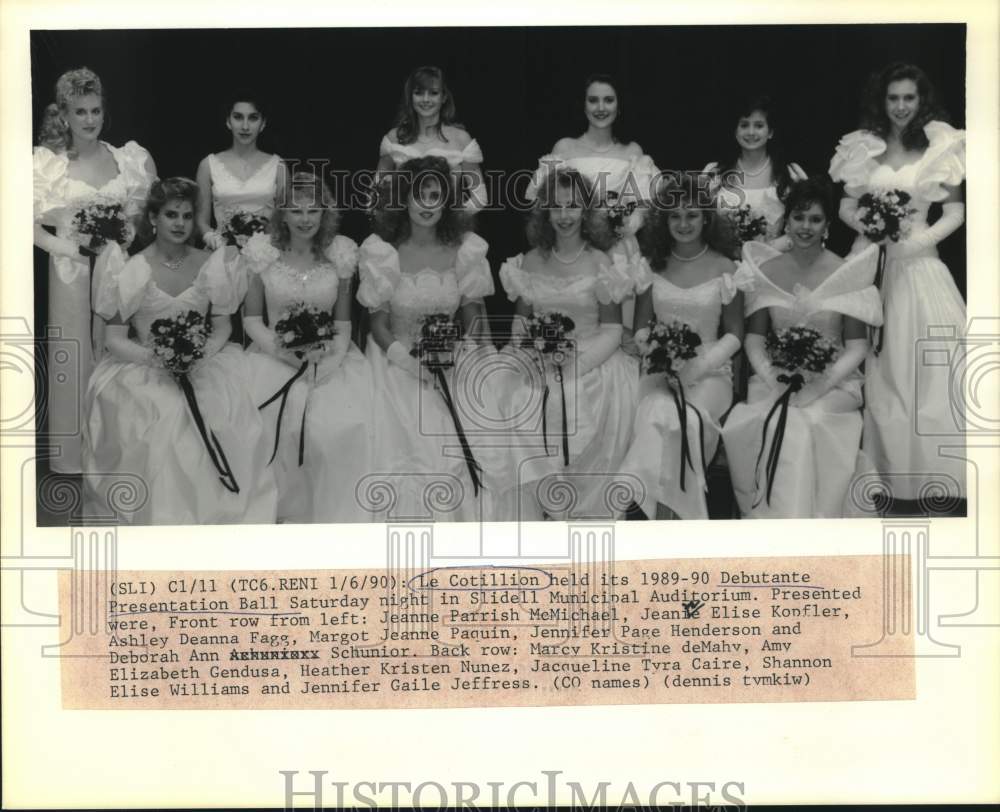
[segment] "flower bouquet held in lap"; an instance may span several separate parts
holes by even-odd
[[[701,338],[688,324],[675,320],[668,323],[655,320],[648,324],[649,335],[644,342],[644,355],[642,359],[642,369],[647,374],[665,374],[677,409],[681,437],[680,486],[684,491],[687,466],[694,470],[687,435],[687,403],[683,385],[678,377],[686,362],[694,358],[701,343]],[[704,464],[704,431],[700,412],[691,406],[699,420],[699,433],[702,450],[702,460]]]
[[[189,310],[168,318],[157,319],[151,325],[150,340],[154,358],[176,380],[184,395],[204,445],[224,487],[234,493],[239,493],[240,489],[223,450],[214,432],[206,426],[189,375],[197,362],[203,359],[210,328],[202,313],[196,310]]]

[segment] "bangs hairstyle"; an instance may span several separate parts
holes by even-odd
[[[72,99],[88,95],[100,96],[104,117],[104,129],[108,126],[107,101],[100,78],[88,68],[82,67],[62,73],[55,85],[55,101],[46,106],[42,117],[38,143],[57,153],[65,152],[71,157],[75,157],[70,128],[64,117],[68,112]]]
[[[870,76],[862,98],[861,121],[860,126],[884,139],[891,132],[891,125],[886,110],[886,96],[889,84],[902,80],[912,80],[916,85],[919,98],[919,106],[913,118],[901,134],[902,145],[907,149],[924,149],[929,145],[923,127],[932,120],[949,121],[948,116],[940,106],[933,86],[925,72],[915,65],[896,61]]]
[[[151,219],[155,218],[168,203],[176,201],[184,201],[190,203],[192,207],[192,214],[195,214],[199,190],[196,182],[186,177],[173,177],[155,181],[150,188],[139,225],[138,232],[139,241],[144,248],[155,240]],[[187,241],[187,245],[192,245],[198,235],[197,223],[194,219],[192,233]]]
[[[528,216],[526,234],[529,243],[547,256],[556,245],[556,235],[551,223],[551,211],[555,208],[556,192],[561,189],[570,189],[583,210],[581,235],[585,242],[597,249],[607,251],[614,243],[614,234],[604,210],[598,206],[593,186],[576,169],[558,168],[548,172],[537,193],[536,199]]]
[[[804,210],[816,202],[820,205],[828,222],[833,222],[837,214],[837,208],[831,182],[824,176],[816,175],[790,185],[788,192],[783,202],[785,207],[784,216],[786,220],[793,213]]]
[[[457,191],[454,176],[444,158],[426,156],[407,161],[396,170],[385,173],[379,185],[372,213],[374,231],[379,237],[397,247],[410,236],[411,228],[409,213],[409,204],[412,198],[420,192],[425,184],[434,179],[439,183],[443,196],[441,217],[436,225],[435,237],[441,244],[452,246],[459,244],[463,235],[471,228],[472,218],[467,215],[461,205]]]
[[[676,172],[664,175],[644,224],[637,235],[642,254],[646,257],[652,269],[659,271],[664,269],[675,243],[669,228],[669,216],[671,212],[683,208],[698,210],[703,214],[702,240],[711,249],[730,258],[736,253],[734,236],[726,218],[718,213],[716,195],[711,191],[709,175],[693,172]]]
[[[327,249],[338,232],[340,215],[334,198],[321,175],[310,172],[299,171],[289,176],[276,202],[269,228],[272,244],[280,250],[287,250],[290,244],[290,233],[287,221],[287,210],[296,207],[296,203],[305,205],[309,208],[319,208],[323,210],[319,229],[312,239],[312,251],[315,259],[323,260]]]
[[[413,107],[413,94],[418,90],[434,87],[440,89],[442,98],[438,121],[436,128],[438,136],[447,142],[442,129],[444,125],[462,127],[456,120],[456,110],[453,97],[446,83],[443,71],[435,66],[421,66],[412,71],[405,82],[395,122],[398,143],[405,145],[413,143],[419,135],[418,117]]]

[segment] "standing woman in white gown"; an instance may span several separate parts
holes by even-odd
[[[471,213],[487,204],[486,189],[482,174],[483,153],[478,143],[457,120],[455,100],[447,85],[443,71],[436,66],[423,66],[412,70],[404,85],[394,127],[383,136],[379,149],[378,175],[398,168],[407,161],[422,157],[436,157],[444,159],[456,176],[466,209]]]
[[[370,518],[354,495],[359,482],[372,468],[372,379],[370,365],[351,340],[351,282],[357,270],[358,247],[351,239],[336,233],[340,217],[326,184],[312,173],[295,173],[282,197],[284,203],[275,210],[270,233],[253,236],[244,247],[243,258],[250,274],[244,321],[245,331],[255,341],[247,355],[252,371],[254,401],[262,408],[268,457],[279,487],[278,519],[288,522],[339,522],[362,521]],[[275,328],[292,307],[302,304],[332,315],[335,332],[333,339],[304,358],[280,346]]]
[[[840,211],[841,218],[856,231],[864,232],[858,216],[858,198],[866,192],[906,191],[911,197],[909,231],[898,241],[882,241],[886,259],[881,288],[886,320],[880,344],[866,362],[864,448],[880,473],[891,476],[891,496],[906,501],[935,497],[966,498],[965,461],[940,455],[938,446],[957,436],[960,423],[952,411],[952,386],[961,368],[917,363],[918,341],[927,341],[930,330],[939,335],[950,329],[953,339],[935,341],[935,346],[954,353],[966,326],[966,307],[949,270],[939,258],[936,245],[963,225],[965,209],[959,189],[965,174],[965,133],[942,120],[933,88],[925,73],[918,67],[895,62],[873,76],[867,89],[862,128],[843,136],[831,161],[830,176],[846,185]],[[927,220],[932,203],[942,203],[942,215],[931,225]],[[857,238],[855,252],[870,243],[863,235]]]
[[[608,74],[593,74],[584,81],[584,110],[587,126],[582,135],[560,138],[549,153],[540,159],[538,169],[527,191],[528,200],[533,201],[543,180],[551,168],[570,167],[580,173],[597,192],[600,203],[609,208],[614,230],[614,240],[609,250],[611,256],[621,255],[629,262],[638,262],[641,256],[635,235],[641,226],[646,208],[653,197],[659,172],[651,159],[635,141],[621,141],[614,130],[622,115],[621,95],[618,82]],[[622,303],[623,323],[626,330],[632,331],[635,300],[630,296]],[[613,211],[609,207],[620,207]]]
[[[229,340],[231,315],[238,307],[247,286],[234,248],[221,248],[211,254],[192,247],[198,186],[187,178],[172,178],[153,184],[146,207],[145,235],[153,235],[149,246],[126,261],[116,246],[98,262],[94,309],[107,321],[107,352],[95,369],[87,391],[84,454],[85,496],[96,501],[96,509],[106,513],[117,473],[141,477],[148,490],[148,499],[122,511],[124,521],[135,524],[271,523],[275,520],[277,492],[272,472],[266,467],[267,454],[261,418],[249,392],[249,372],[244,353]],[[162,364],[152,342],[163,326],[155,322],[189,315],[194,310],[211,326],[202,358],[189,370],[186,388]]]
[[[238,232],[241,221],[251,224],[255,232],[264,231],[272,214],[279,185],[281,162],[279,156],[262,151],[257,143],[267,124],[265,113],[258,96],[249,92],[237,92],[226,106],[226,128],[231,132],[231,143],[228,149],[207,155],[199,165],[196,176],[199,188],[197,223],[206,247],[213,250],[225,244],[242,246],[250,236],[233,234],[233,224]]]
[[[106,116],[106,97],[100,78],[86,67],[65,72],[55,84],[55,101],[45,109],[38,146],[33,153],[34,191],[34,244],[49,254],[47,328],[60,331],[59,340],[47,343],[48,390],[47,399],[48,432],[54,453],[49,464],[54,472],[77,475],[81,470],[81,398],[103,345],[103,321],[92,318],[91,273],[92,252],[84,253],[79,248],[87,240],[74,229],[74,217],[94,202],[121,206],[130,226],[127,247],[156,170],[150,154],[132,140],[117,148],[100,139]],[[59,363],[66,341],[71,342],[80,362]]]
[[[720,431],[719,420],[733,403],[732,357],[741,347],[743,335],[743,297],[733,279],[736,266],[727,256],[730,250],[725,230],[718,229],[718,213],[709,201],[700,201],[700,178],[689,172],[660,188],[660,204],[652,209],[640,237],[646,258],[653,272],[651,287],[637,297],[635,341],[640,351],[648,351],[649,321],[686,323],[701,339],[697,356],[685,363],[678,376],[685,398],[686,421],[681,426],[681,402],[671,390],[675,385],[662,374],[644,375],[640,384],[640,395],[631,447],[621,469],[636,476],[644,483],[646,499],[640,506],[650,519],[708,519],[705,468],[715,455]]]
[[[874,283],[877,253],[874,247],[844,260],[823,246],[836,207],[826,180],[815,178],[793,184],[786,198],[785,220],[792,247],[784,253],[765,243],[750,241],[743,245],[743,260],[734,278],[745,294],[745,314],[748,320],[744,345],[753,370],[746,402],[734,405],[722,430],[735,495],[744,518],[840,518],[847,512],[846,500],[859,460],[862,423],[861,365],[868,349],[867,327],[882,324],[881,304]],[[767,338],[771,333],[788,338],[787,346],[807,346],[800,339],[817,333],[822,342],[812,349],[826,348],[833,356],[821,370],[788,370],[777,364],[795,353],[777,354]],[[812,331],[798,336],[789,330]]]
[[[735,125],[733,152],[726,161],[709,163],[703,171],[715,174],[719,209],[733,219],[742,211],[742,217],[756,221],[762,233],[752,238],[762,242],[766,242],[783,251],[790,247],[789,239],[783,234],[783,211],[782,198],[790,183],[805,179],[805,173],[797,163],[785,163],[779,144],[778,112],[772,99],[765,95],[753,95],[742,102],[733,118]],[[743,240],[738,239],[736,243],[738,248]]]
[[[485,241],[469,229],[469,219],[463,216],[448,163],[443,158],[427,157],[407,161],[393,178],[384,178],[375,212],[375,231],[361,244],[359,302],[370,311],[371,334],[366,347],[375,382],[375,471],[398,474],[399,495],[395,510],[402,515],[424,515],[429,506],[439,520],[499,520],[497,496],[509,473],[504,452],[479,443],[484,426],[502,426],[496,398],[488,379],[495,352],[485,321],[484,298],[495,292]],[[447,392],[413,354],[427,316],[441,314],[458,322],[465,337],[458,346],[454,367],[444,373]],[[435,511],[423,488],[439,474],[448,494]],[[454,415],[448,406],[448,396],[454,401]]]

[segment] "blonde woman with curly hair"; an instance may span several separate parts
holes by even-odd
[[[75,474],[81,472],[80,395],[85,388],[103,343],[103,322],[92,317],[91,274],[94,260],[107,242],[130,244],[146,195],[157,173],[150,154],[132,140],[118,148],[100,139],[107,120],[107,99],[100,77],[85,67],[65,72],[55,83],[55,100],[46,107],[40,127],[39,144],[33,152],[34,244],[49,254],[47,328],[51,337],[55,330],[60,341],[48,342],[47,417],[52,449],[51,468],[58,473]],[[59,363],[67,341],[78,347],[79,363]],[[114,227],[97,236],[90,226],[109,213]]]

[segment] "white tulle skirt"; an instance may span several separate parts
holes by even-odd
[[[335,368],[322,362],[309,368],[290,388],[282,411],[280,397],[261,410],[266,448],[265,464],[273,471],[278,485],[278,520],[290,523],[329,523],[371,521],[372,515],[357,492],[364,479],[373,470],[373,381],[369,364],[356,345],[352,344],[342,364]],[[294,376],[297,369],[267,354],[250,350],[247,354],[251,372],[254,403],[259,406],[266,402]]]
[[[767,493],[766,462],[778,421],[777,411],[768,425],[766,440],[763,436],[766,417],[783,390],[773,391],[755,375],[749,382],[748,400],[733,407],[722,430],[735,495],[742,514],[749,518],[837,518],[845,515],[849,491],[858,464],[862,425],[860,376],[851,378],[804,408],[789,406],[783,441],[768,499]],[[762,442],[767,444],[761,455]]]
[[[948,269],[936,256],[887,260],[883,288],[885,328],[881,354],[870,354],[866,363],[864,432],[863,446],[895,498],[966,497],[965,465],[961,448],[964,444],[961,386],[964,359],[958,342],[965,333],[966,308]]]
[[[628,453],[621,467],[623,471],[637,477],[643,483],[643,497],[637,502],[649,519],[655,519],[657,503],[672,509],[681,519],[707,519],[705,466],[712,460],[717,449],[720,429],[719,420],[732,403],[733,394],[730,376],[723,374],[712,374],[685,388],[687,410],[686,433],[691,465],[685,465],[683,488],[681,483],[682,441],[680,418],[675,399],[664,375],[644,375],[640,383],[640,398],[636,413],[633,439]]]
[[[114,505],[121,521],[137,524],[269,523],[275,521],[277,493],[273,472],[266,466],[268,453],[262,421],[249,392],[249,368],[243,352],[231,343],[215,355],[201,362],[189,375],[206,428],[217,437],[240,491],[236,494],[225,488],[210,458],[182,390],[171,375],[159,367],[121,362],[107,355],[94,370],[86,396],[83,457],[85,497],[89,516],[102,516]],[[121,503],[122,482],[142,480],[132,504]]]

